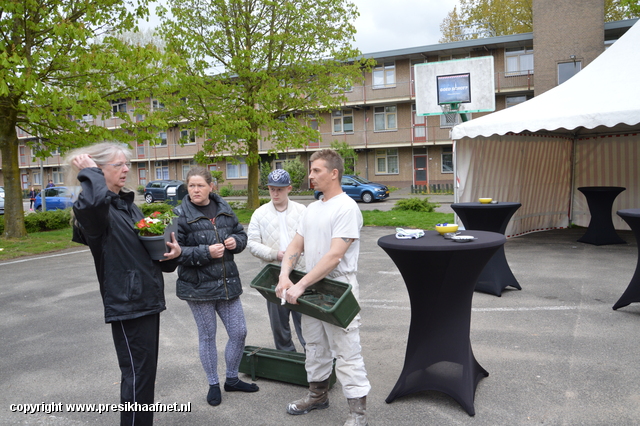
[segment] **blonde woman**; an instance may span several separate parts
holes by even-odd
[[[121,384],[121,403],[153,404],[155,380],[157,368],[159,333],[159,313],[165,309],[164,285],[162,271],[169,272],[176,268],[178,261],[153,261],[139,240],[132,224],[144,217],[134,202],[134,193],[125,189],[126,180],[130,165],[131,152],[123,145],[112,143],[101,143],[78,149],[69,153],[66,160],[69,167],[68,182],[79,181],[82,189],[73,205],[74,223],[74,241],[88,245],[93,256],[103,302],[106,322],[111,324],[113,338],[122,375]],[[149,411],[121,411],[121,425],[152,425],[153,413]],[[171,251],[165,255],[166,260],[177,258],[182,253],[174,235],[171,243],[167,243]]]

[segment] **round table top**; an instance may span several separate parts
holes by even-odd
[[[619,216],[636,217],[640,217],[640,209],[622,209],[624,210],[619,210],[616,212]]]
[[[625,187],[609,186],[588,186],[586,187],[578,187],[578,190],[584,193],[585,192],[610,192],[614,191],[621,192],[627,189]]]
[[[451,208],[455,210],[457,208],[489,208],[496,209],[505,208],[520,207],[522,203],[514,202],[506,202],[488,203],[486,204],[478,202],[464,202],[460,203],[455,203],[451,204]]]
[[[397,239],[394,234],[381,237],[378,241],[378,245],[384,249],[415,251],[447,251],[476,250],[494,247],[502,245],[506,242],[505,236],[499,233],[484,231],[467,230],[459,232],[459,235],[470,235],[477,238],[469,242],[458,242],[445,238],[436,231],[426,231],[423,237],[416,239]]]

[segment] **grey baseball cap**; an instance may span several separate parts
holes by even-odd
[[[268,175],[268,186],[281,187],[286,187],[291,185],[291,179],[289,173],[282,169],[277,169],[273,171]]]

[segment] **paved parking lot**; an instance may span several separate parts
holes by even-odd
[[[630,244],[598,247],[575,242],[584,231],[577,229],[542,232],[511,239],[506,244],[506,256],[523,290],[507,290],[499,297],[475,292],[470,335],[476,359],[491,375],[480,382],[475,397],[476,417],[470,417],[452,398],[437,392],[422,392],[397,399],[391,405],[384,402],[401,371],[410,316],[408,295],[398,270],[376,243],[377,239],[394,231],[389,228],[363,228],[358,280],[361,284],[362,342],[366,365],[373,387],[367,402],[371,425],[515,425],[538,424],[565,425],[632,425],[640,423],[640,375],[638,371],[638,342],[640,335],[640,303],[615,311],[610,308],[626,288],[636,266],[637,246],[630,231],[620,233]],[[0,262],[0,425],[112,425],[118,422],[117,413],[74,413],[66,412],[23,414],[10,412],[10,404],[72,403],[107,404],[119,403],[119,372],[108,325],[104,324],[98,286],[90,252],[78,249],[31,258]],[[161,344],[156,399],[165,403],[191,403],[191,413],[157,413],[157,425],[342,425],[348,409],[338,384],[331,392],[331,407],[302,416],[286,415],[285,404],[306,392],[303,387],[262,379],[257,381],[262,390],[254,394],[224,393],[222,405],[213,408],[204,401],[208,387],[198,356],[196,327],[186,303],[175,298],[175,274],[165,274],[168,310],[161,315]],[[264,300],[249,284],[259,271],[259,262],[246,251],[237,257],[245,290],[242,299],[249,331],[246,345],[273,347]],[[217,336],[220,350],[225,346],[226,336],[222,329]],[[218,370],[224,375],[222,360]]]

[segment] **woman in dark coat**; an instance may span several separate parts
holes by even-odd
[[[177,296],[187,302],[193,313],[198,330],[200,358],[209,382],[208,403],[215,406],[221,403],[221,394],[217,369],[217,350],[216,346],[217,314],[225,326],[229,339],[225,349],[226,371],[225,391],[255,392],[259,390],[257,385],[244,382],[238,379],[238,371],[243,352],[247,332],[245,319],[239,296],[243,292],[234,256],[244,250],[247,244],[247,235],[227,202],[213,192],[213,184],[210,172],[202,166],[190,169],[186,179],[188,194],[174,211],[178,216],[178,239],[182,252],[179,260],[178,279],[176,284]]]
[[[178,261],[161,262],[152,260],[139,240],[133,224],[144,217],[134,202],[134,193],[124,189],[129,168],[130,151],[117,143],[101,143],[72,151],[67,158],[67,163],[73,167],[67,182],[79,180],[82,188],[73,206],[74,220],[74,241],[88,245],[93,256],[104,307],[105,322],[111,324],[113,338],[122,375],[121,382],[121,404],[137,404],[141,406],[153,404],[158,355],[159,331],[159,313],[165,309],[163,273],[175,270]],[[152,425],[154,412],[142,408],[137,411],[126,410],[121,412],[121,425]],[[169,246],[172,250],[164,256],[167,260],[180,256],[180,248],[174,236]]]

